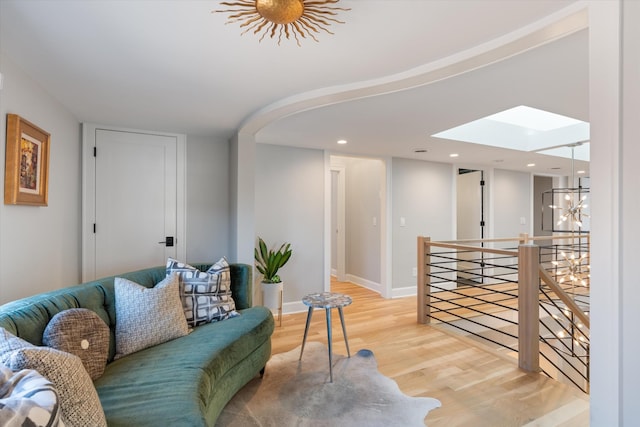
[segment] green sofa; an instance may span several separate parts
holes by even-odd
[[[42,345],[42,335],[50,319],[59,312],[71,308],[86,308],[95,312],[109,325],[111,333],[109,361],[103,375],[94,382],[109,426],[173,426],[212,426],[227,403],[237,391],[264,369],[271,352],[271,337],[274,327],[272,312],[263,307],[252,307],[252,290],[251,267],[243,264],[231,264],[231,284],[233,297],[240,316],[199,326],[186,336],[113,360],[115,353],[115,319],[114,276],[33,296],[0,306],[0,326],[15,335],[36,345]],[[165,266],[116,275],[151,288],[166,277]],[[203,272],[210,267],[206,264],[191,264]]]

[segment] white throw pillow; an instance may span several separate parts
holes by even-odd
[[[178,276],[173,274],[152,288],[147,288],[129,280],[121,278],[115,278],[116,334],[116,352],[115,359],[134,352],[189,334],[189,330],[180,299]]]
[[[60,395],[60,404],[64,424],[68,427],[107,427],[106,419],[98,395],[91,379],[84,367],[80,358],[74,355],[47,347],[30,347],[16,350],[10,355],[7,366],[13,370],[31,369],[35,370],[52,382]]]

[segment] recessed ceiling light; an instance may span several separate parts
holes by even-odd
[[[341,139],[342,140],[338,140],[337,143],[341,145],[347,144],[347,140]]]
[[[449,155],[449,157],[454,158],[459,157],[459,154],[457,153],[453,153]]]
[[[527,167],[534,167],[535,165],[535,163],[531,163],[527,164]]]
[[[583,170],[579,170],[578,169],[577,174],[584,174],[587,172]]]

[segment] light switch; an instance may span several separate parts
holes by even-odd
[[[372,220],[372,224],[373,226],[377,226],[377,217],[374,216]]]
[[[406,225],[405,217],[400,217],[400,226],[403,227]]]
[[[526,218],[524,217],[520,217],[520,224],[522,225],[526,225]]]

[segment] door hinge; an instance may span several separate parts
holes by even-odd
[[[96,223],[94,223],[93,226],[93,232],[95,235],[96,231]]]
[[[97,148],[95,145],[93,148],[93,156],[96,157],[97,157]]]
[[[485,181],[483,180],[481,180],[480,183],[481,186],[484,186],[485,185]]]
[[[485,221],[481,221],[480,224],[481,227],[484,227],[485,225]]]

